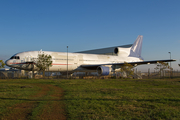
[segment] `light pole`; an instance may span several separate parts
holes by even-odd
[[[171,58],[171,52],[167,52],[170,54],[170,60]],[[171,66],[171,61],[170,63],[170,68]]]
[[[68,45],[67,47],[67,79],[68,77]]]
[[[171,64],[171,60],[170,62],[170,78],[172,77],[172,73]],[[170,60],[171,58],[171,52],[167,52],[170,54]]]

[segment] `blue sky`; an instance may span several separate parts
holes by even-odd
[[[180,63],[179,49],[180,43],[180,0],[15,0],[1,0],[0,3],[0,59],[6,60],[16,53],[24,51],[37,50],[66,52],[66,46],[69,46],[69,51],[73,52],[121,45],[132,44],[139,34],[144,36],[143,42],[142,53],[144,60],[150,60],[169,59],[171,55],[167,52],[171,52],[172,58],[177,60],[177,62],[171,63],[175,70],[180,69],[177,64]]]

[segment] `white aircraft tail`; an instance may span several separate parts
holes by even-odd
[[[139,58],[143,60],[143,58],[141,56],[142,45],[143,37],[142,35],[139,35],[134,43],[130,49],[130,52],[129,57],[135,57]]]
[[[143,37],[142,35],[139,35],[134,43],[131,47],[127,48],[118,47],[114,49],[114,53],[118,55],[118,56],[127,57],[135,57],[139,58],[143,60],[143,58],[141,56],[142,45]]]

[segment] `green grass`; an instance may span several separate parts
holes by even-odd
[[[6,108],[8,108],[13,105],[16,104],[20,103],[28,98],[28,96],[33,95],[38,89],[37,87],[29,85],[30,84],[22,83],[18,80],[0,80],[0,117],[4,115],[2,113],[8,109]]]
[[[180,80],[173,80],[175,81],[169,80],[114,80],[65,80],[61,81],[60,85],[65,91],[64,101],[66,104],[66,108],[68,115],[69,119],[125,119],[144,119],[148,120],[157,119],[176,119],[180,118]]]
[[[49,99],[52,99],[53,90],[50,89],[45,95],[39,98],[32,98],[33,95],[39,92],[43,88],[39,88],[38,85],[44,85],[44,86],[49,84],[63,88],[64,93],[63,100],[65,107],[66,115],[67,119],[71,120],[80,119],[104,119],[110,120],[128,119],[126,120],[133,119],[133,120],[140,119],[153,120],[160,119],[171,119],[178,120],[180,117],[180,79],[163,79],[137,80],[113,79],[105,80],[107,79],[99,80],[84,80],[80,79],[78,80],[74,79],[70,80],[43,80],[26,79],[22,80],[0,80],[0,118],[12,112],[9,108],[16,104],[25,102],[30,101],[35,101],[35,104],[31,111],[32,111],[27,118],[30,119],[35,119],[42,111],[44,107],[48,102]],[[50,105],[48,110],[51,108]],[[51,103],[54,101],[50,101]]]
[[[43,107],[51,97],[49,95],[51,94],[52,90],[47,91],[47,92],[45,95],[41,96],[33,96],[35,95],[42,90],[44,84],[45,85],[47,85],[53,83],[53,80],[42,80],[20,79],[16,79],[10,80],[0,80],[0,118],[2,118],[5,116],[9,116],[12,114],[10,113],[16,112],[10,108],[12,108],[17,105],[23,103],[34,102],[34,108],[31,113],[30,116],[27,116],[28,120],[29,118],[34,119],[41,111],[41,110]],[[42,87],[37,86],[39,85],[43,86]]]

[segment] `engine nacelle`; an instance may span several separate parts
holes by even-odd
[[[130,48],[125,48],[117,47],[114,49],[114,53],[118,55],[121,55],[123,57],[127,57],[130,53]]]
[[[99,66],[97,69],[97,71],[98,75],[103,76],[109,75],[110,73],[110,68],[108,67],[103,66]]]

